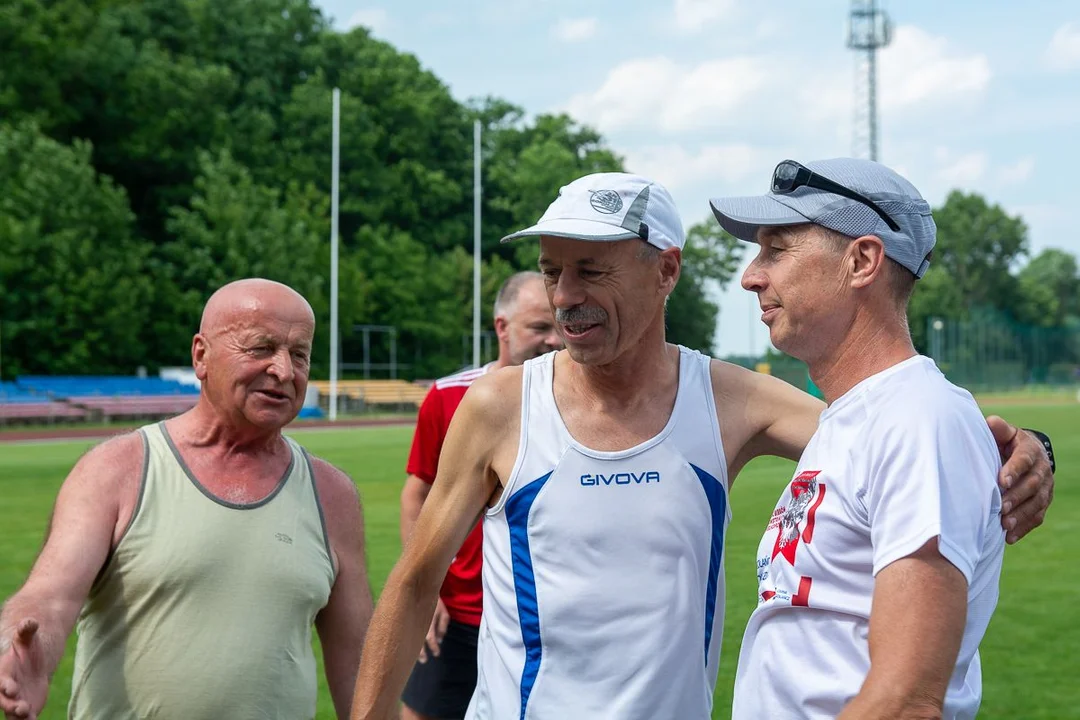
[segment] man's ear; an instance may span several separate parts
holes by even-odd
[[[681,274],[681,251],[678,247],[673,247],[662,250],[658,257],[658,266],[661,277],[660,286],[660,292],[666,297],[670,296],[674,289]]]
[[[508,339],[509,329],[508,330],[509,322],[505,316],[499,315],[494,318],[494,327],[498,340],[505,341]]]
[[[206,357],[208,350],[208,344],[206,339],[201,333],[195,335],[192,342],[192,362],[196,376],[201,382],[205,380],[207,375],[206,361]]]
[[[879,277],[884,271],[886,257],[881,239],[872,235],[866,235],[856,239],[850,244],[848,252],[850,257],[852,274],[851,279],[851,287],[860,288],[867,287]]]

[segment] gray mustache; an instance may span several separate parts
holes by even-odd
[[[565,325],[598,324],[604,323],[607,319],[607,313],[602,308],[594,307],[579,306],[564,310],[560,308],[556,308],[555,317],[557,323]]]

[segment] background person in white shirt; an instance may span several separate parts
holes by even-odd
[[[770,520],[758,550],[759,603],[748,624],[740,653],[733,708],[734,718],[974,718],[982,696],[978,647],[996,605],[1005,538],[1001,524],[1000,457],[994,440],[972,395],[948,382],[931,360],[915,353],[905,311],[915,283],[927,269],[937,233],[929,205],[909,182],[879,163],[836,158],[802,165],[788,160],[777,166],[768,196],[712,200],[713,213],[726,230],[761,247],[744,275],[743,287],[757,294],[774,346],[808,363],[811,376],[829,404]]]

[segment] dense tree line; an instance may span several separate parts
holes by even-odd
[[[490,305],[499,282],[516,269],[536,266],[536,244],[499,245],[499,236],[536,220],[561,185],[586,172],[622,169],[622,161],[596,132],[561,114],[526,118],[522,109],[496,97],[460,102],[416,58],[370,36],[364,28],[336,33],[309,0],[4,0],[0,5],[0,330],[5,378],[28,373],[132,373],[137,366],[185,365],[202,301],[217,287],[235,277],[258,275],[287,282],[310,298],[318,317],[316,372],[325,373],[328,358],[331,87],[341,87],[340,315],[344,357],[355,362],[361,353],[355,324],[394,326],[406,375],[427,377],[459,367],[472,313],[472,124],[480,118],[484,129],[483,257],[484,328],[490,328]],[[725,260],[700,249],[676,300],[675,340],[710,350],[717,311],[703,289]],[[384,333],[373,340],[385,361]]]
[[[961,320],[996,318],[1017,324],[1047,328],[1080,328],[1080,277],[1075,256],[1063,250],[1049,247],[1031,259],[1026,225],[1021,217],[1010,215],[1001,207],[976,194],[953,191],[933,213],[939,234],[929,270],[916,286],[909,312],[913,336],[920,347],[927,344],[927,319],[934,317]]]
[[[928,272],[917,284],[909,310],[910,327],[918,350],[943,357],[948,371],[963,383],[1061,382],[1073,379],[1080,364],[1080,277],[1075,256],[1058,248],[1047,248],[1031,257],[1026,222],[976,194],[953,191],[934,212],[939,238]]]
[[[137,366],[185,365],[201,305],[214,289],[236,277],[257,275],[287,282],[309,297],[318,316],[315,373],[325,375],[328,362],[331,88],[341,87],[340,323],[344,359],[360,359],[359,323],[395,327],[399,359],[408,377],[430,377],[460,367],[472,317],[472,122],[483,122],[483,328],[490,328],[490,303],[501,280],[516,269],[536,266],[536,243],[498,244],[501,235],[535,221],[561,185],[586,172],[622,169],[622,160],[595,131],[562,114],[527,118],[522,109],[498,97],[459,101],[416,58],[374,38],[363,28],[337,33],[309,0],[0,0],[0,333],[4,378],[33,373],[132,373]],[[912,330],[920,349],[926,349],[926,319],[933,315],[962,318],[991,310],[1021,322],[1058,327],[1076,326],[1080,285],[1073,256],[1050,249],[1016,271],[1027,251],[1024,223],[974,195],[953,194],[937,212],[942,244],[912,303]],[[682,279],[668,307],[670,339],[713,353],[718,309],[707,290],[730,281],[739,263],[743,246],[709,222],[690,228]],[[385,361],[387,336],[373,336],[374,354]]]

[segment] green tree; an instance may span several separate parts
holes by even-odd
[[[141,3],[100,0],[96,2],[19,0],[15,13],[19,24],[11,58],[1,50],[0,54],[0,96],[12,99],[12,117],[34,116],[48,135],[67,144],[80,137],[93,143],[95,167],[126,188],[141,231],[152,241],[161,241],[168,206],[188,200],[197,166],[196,150],[225,142],[232,128],[227,107],[237,98],[238,82],[227,67],[185,53],[182,40],[196,38],[188,13],[190,3],[179,0],[151,0]]]
[[[922,352],[927,350],[926,326],[928,318],[937,316],[952,319],[968,319],[975,310],[994,310],[1011,317],[1021,294],[1010,268],[1027,253],[1027,227],[1020,216],[1011,216],[999,205],[990,203],[980,195],[952,191],[942,206],[933,210],[937,229],[937,241],[928,271],[917,283],[909,310],[909,322],[915,344]]]
[[[459,246],[438,254],[428,252],[423,244],[404,231],[368,227],[362,229],[355,240],[357,266],[360,270],[366,299],[362,318],[365,323],[393,326],[398,334],[398,359],[410,366],[403,372],[408,377],[433,378],[460,368],[462,364],[462,337],[472,335],[473,257]],[[490,330],[493,322],[492,307],[498,287],[514,271],[511,266],[497,257],[491,257],[481,265],[481,331]],[[350,362],[356,362],[363,352],[360,336],[351,333],[351,328],[343,337],[343,352]],[[387,360],[387,337],[372,336],[370,352],[381,362]]]
[[[198,150],[230,147],[243,163],[256,168],[279,164],[275,146],[280,138],[280,117],[293,87],[315,71],[313,48],[328,28],[318,9],[309,0],[252,0],[240,3],[223,0],[55,0],[14,0],[0,9],[0,116],[38,118],[44,131],[62,142],[84,137],[95,145],[95,166],[126,188],[144,234],[156,242],[163,242],[169,207],[187,202],[198,167]]]
[[[483,124],[483,228],[482,245],[486,253],[496,253],[522,268],[535,268],[538,251],[535,243],[518,243],[512,246],[500,246],[499,239],[509,233],[535,223],[565,184],[585,174],[623,170],[623,160],[609,149],[596,131],[580,125],[567,115],[539,115],[531,125],[525,122],[522,108],[502,100],[490,97],[471,101],[471,116]]]
[[[682,275],[669,300],[666,313],[668,340],[711,354],[715,353],[714,338],[720,307],[710,299],[710,293],[720,293],[733,278],[741,261],[744,243],[726,232],[715,221],[707,220],[694,225],[687,232],[687,239],[683,254]]]
[[[245,277],[263,277],[288,284],[308,299],[316,313],[317,328],[315,360],[321,364],[327,362],[329,307],[329,230],[326,197],[312,188],[293,185],[282,191],[257,184],[249,170],[226,151],[199,154],[200,175],[195,180],[196,191],[188,206],[173,207],[166,227],[173,238],[160,249],[155,270],[158,274],[155,321],[148,329],[148,346],[152,337],[156,356],[170,363],[186,362],[191,336],[198,326],[200,310],[211,292],[230,281]],[[365,296],[356,264],[349,253],[342,253],[339,274],[339,310],[343,327],[361,314]]]
[[[1048,248],[1032,259],[1017,275],[1021,300],[1017,310],[1018,317],[1027,327],[1021,333],[1020,343],[1036,381],[1071,381],[1080,362],[1080,277],[1075,256],[1060,249]]]
[[[1063,327],[1070,316],[1080,315],[1080,277],[1075,256],[1060,249],[1048,248],[1032,259],[1018,274],[1021,302],[1018,308],[1018,317],[1027,324],[1043,327]]]
[[[133,217],[123,190],[93,170],[89,143],[79,142],[70,148],[45,137],[33,123],[0,124],[0,294],[3,298],[0,321],[4,352],[3,369],[6,376],[53,373],[132,373],[147,358],[140,336],[148,317],[149,280],[141,273],[150,248],[132,235]]]
[[[622,169],[622,162],[595,131],[562,114],[527,119],[520,108],[494,97],[464,105],[455,100],[445,83],[412,56],[372,37],[364,28],[334,33],[312,0],[10,0],[0,6],[0,118],[37,121],[42,133],[65,146],[85,139],[93,146],[92,167],[124,189],[140,236],[139,269],[152,280],[147,323],[139,331],[148,365],[185,363],[201,305],[213,290],[234,277],[261,275],[289,282],[308,297],[317,313],[316,375],[326,368],[329,252],[327,210],[330,185],[331,88],[342,88],[340,213],[341,333],[346,353],[355,323],[399,326],[413,372],[425,375],[460,364],[462,334],[471,333],[473,193],[472,120],[478,117],[484,125],[483,264],[484,330],[490,326],[490,304],[499,281],[516,268],[536,266],[536,243],[498,244],[498,238],[536,220],[564,184],[588,172]]]
[[[418,60],[369,35],[362,27],[346,34],[324,33],[310,54],[318,70],[295,88],[283,114],[281,161],[270,168],[271,177],[295,177],[329,191],[331,134],[331,87],[341,88],[341,225],[343,237],[352,239],[363,226],[385,226],[405,230],[428,246],[442,250],[458,245],[471,247],[471,138],[463,108],[435,75],[422,68]]]

